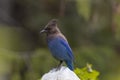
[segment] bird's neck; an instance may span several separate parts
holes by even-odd
[[[47,40],[52,40],[52,39],[60,37],[67,41],[67,40],[64,35],[60,32],[61,33],[53,34],[48,34],[47,36]]]
[[[58,32],[54,33],[51,33],[47,34],[47,38],[53,38],[58,37],[60,33]]]

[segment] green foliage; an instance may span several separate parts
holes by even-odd
[[[115,37],[117,41],[120,41],[120,14],[116,13],[114,16],[114,20],[116,24],[114,25],[118,25],[116,27],[117,29],[116,30]]]
[[[95,70],[94,71],[91,67],[93,66],[91,64],[87,64],[87,66],[83,68],[76,68],[74,71],[81,80],[98,80],[99,72]]]
[[[30,32],[29,32],[26,30],[20,27],[16,28],[18,27],[13,27],[5,25],[0,25],[0,37],[1,35],[0,40],[0,48],[11,49],[9,50],[20,51],[25,51],[32,50],[36,47],[35,43],[37,42],[34,42],[34,39],[31,39],[31,35]]]
[[[75,0],[77,1],[77,5],[78,13],[82,15],[86,20],[88,20],[90,16],[90,11],[91,5],[90,4],[90,0]]]

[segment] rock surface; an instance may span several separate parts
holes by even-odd
[[[56,70],[56,68],[55,68],[51,70],[47,73],[43,75],[41,80],[80,80],[75,73],[68,68],[63,66],[62,66],[60,70]]]

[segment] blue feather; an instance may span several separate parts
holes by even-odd
[[[73,70],[73,63],[72,65],[73,61],[73,54],[71,49],[67,41],[61,37],[56,37],[52,39],[48,39],[48,46],[52,54],[57,60],[61,60],[65,61],[68,67],[72,70]]]

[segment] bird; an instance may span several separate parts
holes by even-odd
[[[46,33],[46,39],[48,46],[49,49],[53,57],[59,61],[60,62],[57,68],[59,69],[62,65],[64,61],[65,62],[68,68],[72,71],[74,70],[73,62],[74,58],[73,52],[66,38],[62,33],[58,27],[57,22],[58,24],[58,19],[54,19],[50,20],[46,26],[39,32],[42,33]]]

